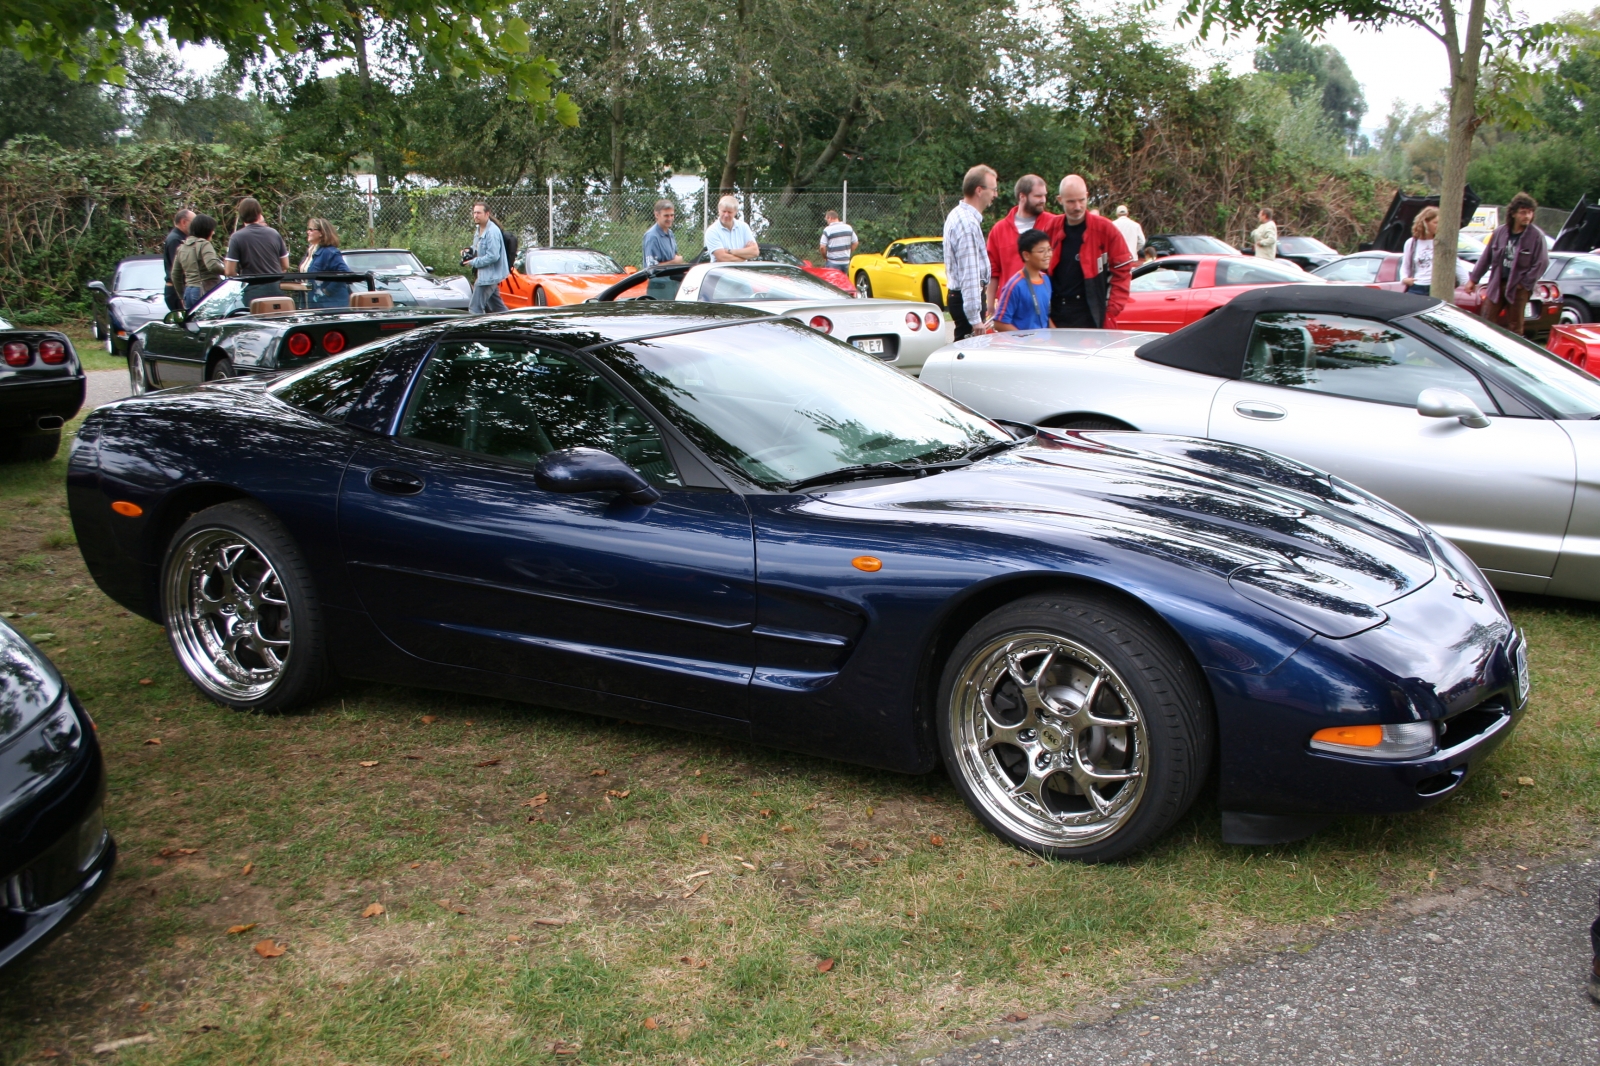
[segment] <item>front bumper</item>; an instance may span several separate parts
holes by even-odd
[[[102,847],[78,883],[64,896],[50,903],[12,908],[9,899],[0,909],[0,971],[39,950],[64,931],[95,902],[111,880],[117,855],[116,843],[106,834]],[[12,888],[8,881],[2,888],[9,894]]]

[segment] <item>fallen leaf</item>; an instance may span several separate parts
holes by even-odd
[[[437,721],[437,716],[431,715],[423,715],[420,720],[423,724],[431,724]]]
[[[144,745],[162,745],[162,740],[158,737],[156,738],[151,738],[144,741]]]
[[[770,818],[772,814],[772,809],[761,809],[758,814],[763,818]]]
[[[702,772],[699,768],[693,771],[693,776],[701,776]]]
[[[385,914],[385,907],[380,903],[374,902],[366,907],[362,913],[362,918],[371,918]]]
[[[247,862],[242,869],[242,874],[248,876],[253,870],[254,865],[253,862]]]
[[[687,891],[683,893],[681,898],[687,899],[693,895],[708,882],[706,881],[698,881],[691,886]]]
[[[469,727],[474,725],[474,721],[468,720],[464,721],[463,725]]]
[[[419,755],[408,755],[403,756],[404,759],[411,760],[421,760],[423,757]]]
[[[608,770],[604,768],[598,768],[591,771],[588,776],[598,777],[607,775]]]
[[[559,927],[567,924],[567,920],[559,918],[545,918],[541,917],[532,919],[534,924],[544,926],[552,926]]]
[[[38,642],[43,642],[55,639],[55,633],[51,632],[36,632],[29,635],[29,639]]]
[[[521,943],[522,939],[521,934],[509,934],[507,937],[507,941],[511,943]]]
[[[144,1033],[136,1036],[118,1039],[99,1044],[93,1046],[92,1053],[96,1055],[107,1055],[129,1047],[155,1043],[156,1039],[153,1033]]]
[[[423,864],[419,863],[413,863],[409,865],[409,869],[418,869]]]
[[[1026,1012],[1017,1011],[1006,1015],[1002,1021],[1014,1023],[1028,1020],[1029,1016]]]
[[[44,1048],[39,1053],[37,1057],[43,1059],[55,1058],[60,1057],[61,1052],[52,1048]]]
[[[648,1030],[654,1030],[658,1028],[658,1023],[654,1017],[647,1017],[643,1023],[643,1027]]]
[[[1515,864],[1517,870],[1521,870],[1526,872],[1529,868],[1520,864]]]
[[[237,935],[245,933],[256,928],[259,923],[252,922],[247,924],[240,924],[232,926],[227,929],[227,935]]]
[[[746,861],[739,864],[745,868],[753,871],[757,869],[756,865]]]
[[[143,678],[138,681],[138,684],[146,686],[153,684],[153,679],[149,678]]]
[[[607,790],[606,796],[620,798],[627,798],[632,790]]]
[[[944,838],[940,835],[935,834],[930,836],[929,842],[932,846],[941,847],[945,844]]]
[[[379,760],[368,760],[366,761],[360,761],[359,765],[365,768],[373,767],[379,765]]]
[[[789,833],[794,831],[794,826],[785,824],[780,826],[780,832]]]
[[[255,943],[253,950],[263,958],[275,958],[283,955],[286,951],[286,947],[269,938]]]
[[[703,832],[698,839],[699,844],[703,846],[708,846],[710,841],[709,834],[705,832]]]
[[[785,1049],[789,1046],[790,1042],[787,1038],[781,1038],[774,1043],[780,1049]]]
[[[192,848],[170,847],[162,849],[159,853],[160,857],[167,858],[178,856],[190,856],[198,853],[198,849]]]
[[[572,1045],[559,1040],[553,1042],[550,1046],[550,1050],[553,1054],[560,1055],[573,1055],[578,1053],[581,1049],[581,1045]]]
[[[545,805],[549,799],[547,791],[541,793],[519,804],[519,806],[535,808]]]
[[[497,757],[475,763],[475,767],[482,768],[498,765],[501,761],[501,757]]]
[[[466,915],[470,914],[469,910],[463,906],[453,903],[446,899],[441,899],[436,901],[440,906],[457,914]]]
[[[1532,777],[1522,776],[1517,778],[1517,784],[1525,787],[1532,786],[1536,783]]]
[[[831,958],[826,958],[819,961],[816,965],[816,971],[820,974],[829,973],[834,966],[835,960]]]
[[[1500,794],[1502,798],[1510,798],[1512,794],[1509,790],[1501,790]]]
[[[138,1011],[142,1013],[150,1010],[153,1004],[147,1002],[143,1002],[138,1007]]]

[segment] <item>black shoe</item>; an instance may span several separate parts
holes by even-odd
[[[1600,957],[1596,957],[1591,969],[1591,973],[1588,980],[1587,989],[1588,994],[1596,1003],[1600,1003]]]

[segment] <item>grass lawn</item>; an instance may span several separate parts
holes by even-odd
[[[659,729],[498,701],[355,683],[300,713],[279,717],[240,716],[203,700],[178,671],[160,628],[119,609],[94,588],[75,550],[63,500],[64,453],[53,464],[0,466],[0,610],[46,648],[93,713],[111,773],[107,815],[123,854],[116,879],[95,910],[31,964],[0,978],[0,1062],[88,1058],[97,1042],[151,1033],[153,1040],[118,1052],[117,1063],[403,1063],[782,1064],[817,1048],[893,1059],[1001,1024],[1008,1013],[1058,1017],[1235,948],[1302,938],[1405,896],[1481,880],[1593,839],[1600,795],[1599,608],[1519,598],[1512,609],[1531,636],[1534,703],[1522,727],[1457,797],[1424,813],[1388,819],[1349,819],[1297,846],[1253,850],[1222,845],[1215,806],[1204,802],[1155,850],[1127,863],[1091,868],[1037,861],[981,832],[942,776],[904,777]]]

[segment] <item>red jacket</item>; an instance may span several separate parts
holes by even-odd
[[[1014,206],[1006,216],[992,227],[987,238],[986,245],[991,268],[991,276],[997,291],[1013,275],[1023,268],[1017,245],[1019,236],[1015,224],[1016,207]],[[1036,218],[1035,228],[1043,228],[1049,220],[1061,218],[1048,212],[1043,212]]]
[[[1132,268],[1135,260],[1119,230],[1109,219],[1092,212],[1086,215],[1086,226],[1079,258],[1091,310],[1102,328],[1113,329],[1128,300]],[[1041,216],[1040,227],[1049,236],[1052,246],[1051,276],[1060,261],[1065,216],[1060,215]]]

